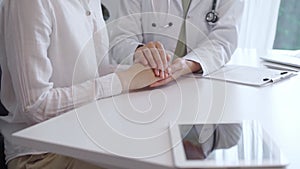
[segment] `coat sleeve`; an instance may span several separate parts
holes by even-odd
[[[217,9],[219,16],[219,20],[214,24],[209,26],[210,28],[210,32],[205,40],[198,44],[197,47],[185,56],[185,59],[194,61],[201,64],[203,76],[213,72],[217,70],[228,62],[235,51],[238,45],[238,40],[240,25],[241,18],[243,11],[244,4],[243,0],[227,0],[225,1],[221,1]]]
[[[114,61],[120,64],[133,64],[133,55],[137,46],[143,42],[143,36],[141,20],[141,6],[142,0],[120,0],[120,7],[118,11],[118,19],[109,24],[108,23],[108,28],[110,36],[110,54]]]

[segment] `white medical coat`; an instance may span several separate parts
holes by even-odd
[[[133,55],[138,45],[152,41],[161,41],[168,53],[169,52],[172,57],[175,50],[183,20],[183,12],[181,0],[120,0],[119,19],[108,25],[111,41],[111,55],[114,61],[123,64],[132,64],[133,60]],[[238,44],[238,37],[240,21],[244,5],[243,0],[218,0],[216,11],[219,15],[219,19],[216,23],[208,24],[205,19],[206,14],[212,10],[213,0],[192,0],[187,16],[186,28],[187,32],[186,37],[187,39],[188,53],[184,58],[201,64],[203,71],[203,76],[218,69],[229,61]],[[173,26],[165,26],[171,22]],[[156,24],[156,27],[151,25]]]

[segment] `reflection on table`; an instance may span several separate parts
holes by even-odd
[[[280,151],[279,149],[272,141],[263,130],[263,129],[259,123],[255,121],[244,121],[243,123],[213,124],[180,125],[180,130],[184,149],[187,160],[206,160],[227,161],[231,161],[235,163],[257,161],[258,163],[261,162],[274,160],[281,160]]]

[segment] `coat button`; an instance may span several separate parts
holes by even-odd
[[[86,15],[89,16],[91,15],[91,11],[86,11]]]

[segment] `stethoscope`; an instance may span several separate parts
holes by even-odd
[[[212,24],[216,23],[219,19],[218,13],[216,12],[217,0],[213,0],[212,8],[211,11],[206,14],[205,19],[207,23],[211,25]],[[171,27],[172,25],[173,27],[173,23],[171,22],[167,23],[166,25],[160,26],[153,22],[152,25],[152,27],[167,28]],[[171,0],[168,0],[168,3],[167,16],[170,12]],[[153,12],[156,12],[155,9],[153,0],[151,0],[151,4]]]
[[[217,22],[219,18],[218,13],[216,11],[217,0],[213,0],[212,9],[211,11],[207,13],[205,20],[206,18],[206,20],[209,24],[213,24]]]

